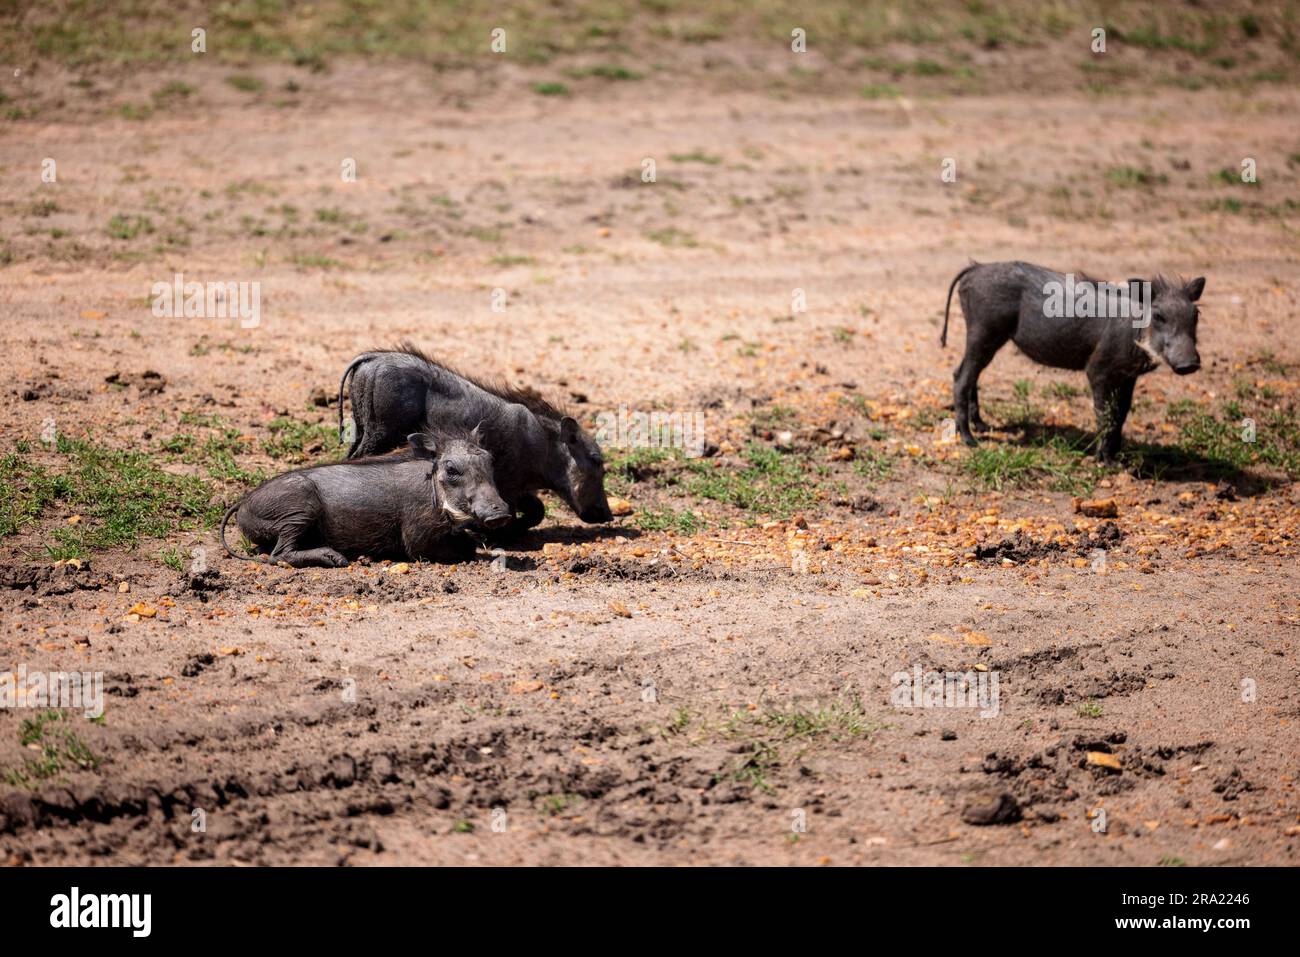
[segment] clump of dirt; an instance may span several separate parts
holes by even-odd
[[[1238,767],[1234,767],[1229,773],[1217,780],[1213,788],[1214,792],[1221,795],[1225,801],[1233,801],[1243,794],[1264,788],[1246,779]]]
[[[146,370],[140,373],[130,373],[114,372],[105,378],[105,382],[111,385],[128,386],[134,386],[138,388],[141,394],[155,394],[162,393],[166,386],[166,378],[159,372],[152,370]]]
[[[109,583],[107,579],[92,574],[90,563],[84,559],[77,563],[63,563],[52,566],[38,565],[17,565],[0,569],[0,589],[30,592],[37,596],[61,595],[81,590],[97,590],[107,587]]]
[[[1018,800],[1009,792],[1003,791],[990,798],[973,800],[962,810],[962,820],[971,825],[983,826],[1013,823],[1021,819],[1022,813]]]
[[[1022,528],[994,543],[984,543],[977,546],[974,553],[978,561],[999,562],[1005,559],[1019,563],[1064,554],[1075,554],[1086,555],[1097,549],[1112,550],[1122,543],[1124,536],[1122,530],[1115,522],[1104,522],[1093,531],[1080,530],[1073,545],[1049,539],[1036,539]]]
[[[1109,550],[1117,547],[1124,541],[1124,534],[1119,525],[1112,521],[1106,521],[1092,531],[1081,530],[1078,534],[1077,551],[1081,554],[1090,552],[1095,549],[1104,549]]]
[[[209,598],[224,591],[229,587],[218,570],[209,568],[202,571],[186,573],[183,577],[183,589],[196,595],[201,602],[207,602]]]
[[[1059,554],[1067,550],[1067,547],[1051,540],[1036,540],[1022,529],[1018,529],[1014,534],[995,543],[977,545],[975,552],[976,559],[981,561],[998,562],[1009,560],[1019,563]]]
[[[601,555],[575,556],[562,566],[560,571],[578,575],[584,575],[616,581],[659,581],[675,579],[684,574],[670,562],[655,560],[648,562],[636,562]]]

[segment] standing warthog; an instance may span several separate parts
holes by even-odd
[[[501,527],[511,519],[509,509],[492,483],[492,456],[478,444],[478,434],[455,438],[416,432],[407,437],[409,448],[392,454],[294,470],[269,479],[225,512],[220,529],[221,542],[231,557],[254,560],[234,553],[225,540],[225,527],[231,515],[238,512],[238,524],[245,537],[270,555],[270,560],[295,566],[346,567],[349,556],[366,555],[381,558],[462,560],[473,545],[456,532],[477,524],[491,528]]]
[[[1206,283],[1203,276],[1185,283],[1158,276],[1149,281],[1133,279],[1120,286],[1081,276],[1069,276],[1021,261],[970,265],[957,274],[948,290],[941,343],[945,346],[952,291],[960,283],[959,296],[967,327],[965,356],[954,374],[954,408],[958,433],[969,446],[977,444],[972,432],[988,430],[979,412],[978,377],[1002,346],[1012,340],[1030,359],[1052,367],[1087,371],[1098,425],[1098,457],[1110,464],[1120,448],[1122,428],[1129,412],[1137,377],[1156,369],[1162,359],[1180,376],[1201,368],[1197,345],[1198,300]]]
[[[484,447],[493,454],[495,485],[513,513],[522,512],[510,531],[532,527],[543,519],[544,507],[533,491],[546,489],[557,493],[585,523],[608,522],[612,516],[603,486],[604,462],[599,446],[575,420],[530,389],[518,389],[466,376],[432,359],[408,344],[398,349],[366,352],[356,357],[345,369],[339,384],[340,440],[343,436],[343,392],[350,375],[355,436],[347,457],[370,455],[395,447],[408,432],[425,427],[437,429],[482,429]]]

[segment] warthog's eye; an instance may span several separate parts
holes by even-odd
[[[452,479],[459,478],[462,474],[460,469],[456,466],[452,464],[446,464],[444,468],[445,474],[447,477]]]

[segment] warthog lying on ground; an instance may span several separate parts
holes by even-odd
[[[511,513],[492,483],[492,456],[479,445],[479,435],[452,437],[421,432],[407,436],[409,448],[393,454],[305,468],[284,473],[263,483],[227,511],[220,526],[221,543],[232,557],[248,558],[234,553],[225,540],[225,527],[234,513],[245,537],[270,555],[270,560],[295,566],[346,567],[349,557],[364,555],[380,558],[461,560],[474,550],[471,542],[457,532],[477,524],[493,529],[509,523]]]
[[[1149,281],[1133,279],[1120,286],[1081,276],[1069,276],[1023,262],[972,264],[956,275],[948,291],[941,342],[945,346],[952,291],[960,282],[960,300],[967,327],[965,356],[954,374],[954,408],[958,433],[969,446],[977,443],[971,432],[989,429],[980,416],[977,383],[979,375],[1006,341],[1012,341],[1031,359],[1052,367],[1087,371],[1098,425],[1098,457],[1112,463],[1120,447],[1122,428],[1130,410],[1136,378],[1155,369],[1162,359],[1180,376],[1194,372],[1201,366],[1197,346],[1198,301],[1205,285],[1204,276],[1185,283],[1157,277]]]
[[[507,531],[512,533],[536,525],[544,517],[544,507],[533,491],[548,490],[557,493],[585,523],[608,522],[612,517],[603,486],[604,460],[598,445],[574,419],[530,389],[518,389],[466,376],[430,358],[408,344],[398,349],[366,352],[356,357],[344,371],[339,384],[339,426],[343,440],[343,391],[350,376],[354,434],[348,458],[370,455],[395,447],[408,432],[419,429],[481,429],[484,447],[493,455],[495,485],[514,513],[522,513]]]

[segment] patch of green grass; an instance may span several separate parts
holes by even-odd
[[[239,463],[237,457],[247,454],[249,447],[238,429],[223,426],[218,417],[185,413],[181,418],[182,424],[198,425],[212,430],[201,439],[189,433],[178,434],[160,443],[159,450],[177,457],[181,462],[204,469],[210,477],[225,485],[244,486],[256,485],[268,477],[264,470],[247,468]]]
[[[142,121],[150,119],[154,112],[154,107],[149,104],[138,104],[129,102],[120,105],[117,111],[120,116],[125,119],[135,121]]]
[[[226,77],[226,83],[238,91],[250,93],[259,93],[265,89],[265,82],[258,77],[247,74],[232,74]]]
[[[1087,457],[1086,450],[1075,447],[1062,437],[1053,437],[1038,445],[997,444],[986,442],[971,450],[969,456],[962,461],[962,469],[980,487],[1000,491],[1010,488],[1028,488],[1045,486],[1056,491],[1066,491],[1077,494],[1089,492],[1099,477],[1099,468]]]
[[[533,265],[537,262],[534,257],[522,255],[499,255],[491,258],[490,263],[498,267],[507,268],[526,265]]]
[[[687,0],[649,0],[643,3],[611,3],[606,0],[503,0],[490,4],[471,4],[458,0],[393,0],[387,3],[317,0],[307,9],[291,0],[251,0],[215,5],[205,13],[209,58],[238,70],[258,61],[273,61],[319,72],[340,58],[404,59],[439,66],[484,62],[493,28],[506,28],[509,60],[535,66],[570,54],[598,64],[639,52],[637,45],[693,43],[790,44],[791,5],[762,0],[715,0],[704,8]],[[1061,5],[1019,0],[953,0],[941,3],[917,3],[912,0],[824,0],[799,7],[797,21],[818,49],[833,58],[900,45],[930,47],[969,42],[991,49],[1059,37],[1077,26],[1082,10],[1066,14]],[[0,60],[17,63],[46,58],[71,67],[94,63],[126,65],[192,61],[188,34],[195,24],[193,8],[159,0],[136,0],[125,6],[72,0],[43,15],[0,7]],[[1247,38],[1252,47],[1267,39],[1278,13],[1233,17],[1216,13],[1211,5],[1102,4],[1106,19],[1097,19],[1117,41],[1153,49],[1203,50],[1217,37]]]
[[[11,786],[34,787],[68,769],[94,770],[101,762],[70,725],[74,719],[73,713],[48,709],[22,720],[19,729],[19,743],[26,749],[36,751],[39,757],[24,759],[21,766],[0,766],[0,779]]]
[[[535,82],[532,86],[533,91],[542,96],[568,96],[570,92],[569,88],[563,83],[554,81]]]
[[[771,791],[770,776],[778,767],[795,759],[806,747],[823,743],[840,744],[870,735],[889,726],[872,719],[866,714],[857,696],[848,696],[809,708],[801,706],[780,710],[774,709],[761,712],[738,711],[721,731],[725,737],[753,741],[753,746],[724,773],[727,778],[760,790]]]
[[[1260,182],[1257,178],[1249,181],[1242,178],[1242,170],[1239,168],[1223,167],[1212,177],[1220,182],[1228,185],[1239,186],[1256,187],[1260,186]]]
[[[892,471],[894,463],[893,459],[887,454],[872,448],[858,447],[853,464],[853,470],[869,482],[876,483],[883,481],[889,476]]]
[[[184,562],[185,554],[179,547],[172,546],[163,549],[158,553],[158,557],[161,562],[168,567],[179,572],[184,570]]]
[[[1044,410],[1032,401],[1033,383],[1024,379],[1013,382],[1013,398],[1009,400],[990,398],[987,403],[990,413],[1006,422],[1021,425],[1034,425],[1040,423],[1045,415]]]
[[[179,80],[173,80],[166,83],[151,95],[155,106],[160,107],[168,106],[178,102],[186,100],[195,92],[195,88],[189,84]]]
[[[50,507],[59,505],[82,516],[79,523],[55,527],[45,548],[53,558],[82,557],[93,550],[136,545],[144,538],[162,538],[177,531],[212,524],[221,514],[221,505],[213,501],[214,489],[201,477],[172,474],[162,469],[148,452],[115,450],[61,435],[55,443],[56,462],[52,465],[36,464],[28,453],[16,452],[0,460],[0,537],[11,534],[40,517]]]
[[[788,429],[797,421],[798,415],[796,409],[776,404],[761,407],[751,412],[750,420],[754,428],[761,430],[769,430]]]
[[[634,71],[618,65],[608,64],[599,64],[591,66],[573,69],[568,72],[571,77],[578,79],[589,77],[594,77],[614,81],[630,81],[642,79],[642,75]]]
[[[112,238],[120,240],[131,240],[142,234],[152,234],[155,227],[149,218],[142,216],[130,216],[116,213],[109,221],[107,228],[108,235]]]
[[[886,726],[870,719],[862,708],[860,700],[854,697],[830,702],[811,709],[803,708],[765,712],[757,719],[761,724],[777,732],[784,739],[824,738],[838,742],[872,734]]]
[[[343,263],[327,256],[316,254],[295,254],[288,258],[289,262],[301,269],[313,269],[328,270],[342,267]]]
[[[1149,167],[1137,167],[1129,165],[1108,168],[1105,172],[1105,176],[1108,182],[1120,188],[1151,189],[1158,185],[1166,185],[1169,178],[1164,174],[1158,174]]]
[[[1061,399],[1068,399],[1076,397],[1083,394],[1083,389],[1070,383],[1062,381],[1053,381],[1047,387],[1047,391],[1051,396]]]
[[[692,234],[674,227],[667,227],[662,229],[649,231],[645,234],[647,238],[666,247],[674,247],[693,248],[698,246],[698,242]]]
[[[704,528],[707,524],[690,509],[675,510],[669,507],[665,508],[638,510],[635,520],[637,527],[645,531],[656,531],[671,530],[686,535],[692,535]]]
[[[1103,706],[1098,702],[1091,700],[1080,702],[1076,707],[1076,714],[1081,717],[1096,719],[1101,717],[1103,713]]]
[[[785,518],[797,511],[812,506],[817,500],[815,485],[805,473],[803,458],[785,455],[767,446],[751,441],[743,452],[744,465],[739,468],[727,467],[722,460],[692,461],[688,467],[687,491],[692,496],[721,502],[746,512]]]
[[[537,798],[538,810],[543,816],[554,817],[580,804],[584,800],[580,795],[563,792],[551,794],[542,795]]]
[[[1259,365],[1266,373],[1277,376],[1289,375],[1290,367],[1286,362],[1279,360],[1271,350],[1264,350],[1249,360],[1250,363]]]
[[[1240,214],[1246,210],[1245,205],[1239,200],[1235,198],[1230,197],[1226,198],[1217,198],[1206,203],[1207,210],[1215,212],[1221,211],[1233,214]]]
[[[606,481],[609,488],[617,493],[625,493],[633,483],[647,480],[660,487],[677,482],[675,476],[662,466],[680,461],[682,456],[678,450],[647,446],[616,450],[607,456]]]
[[[1130,28],[1122,28],[1112,23],[1106,25],[1107,37],[1128,45],[1153,50],[1178,50],[1202,56],[1213,51],[1217,44],[1218,27],[1204,19],[1198,20],[1190,19],[1178,24],[1190,31],[1194,23],[1199,28],[1200,38],[1191,36],[1189,32],[1168,32],[1153,20]]]
[[[727,776],[732,780],[758,790],[767,791],[773,790],[767,778],[780,764],[780,755],[776,747],[760,742],[752,751],[742,757],[729,769]]]
[[[722,157],[704,152],[704,151],[697,149],[687,153],[680,153],[670,154],[670,158],[673,162],[682,163],[697,163],[707,165],[719,165],[722,161]]]
[[[1171,404],[1166,412],[1179,429],[1179,446],[1184,454],[1208,460],[1212,471],[1219,473],[1239,472],[1253,465],[1263,464],[1284,471],[1290,479],[1300,477],[1300,413],[1295,404],[1281,404],[1268,392],[1246,385],[1233,400],[1221,401],[1213,408],[1203,408],[1186,401]]]
[[[688,708],[684,706],[678,708],[674,713],[672,718],[665,729],[670,733],[675,734],[680,734],[684,733],[689,729],[692,719],[691,714]]]
[[[262,442],[263,450],[272,458],[300,464],[312,457],[339,450],[340,446],[337,429],[329,424],[307,423],[288,417],[279,417],[267,424],[272,437]]]
[[[863,97],[872,100],[886,98],[896,98],[902,95],[901,91],[895,86],[885,83],[872,83],[865,86],[860,92]]]
[[[504,239],[501,229],[496,227],[478,226],[472,226],[465,231],[467,235],[479,241],[487,243],[499,243]]]

